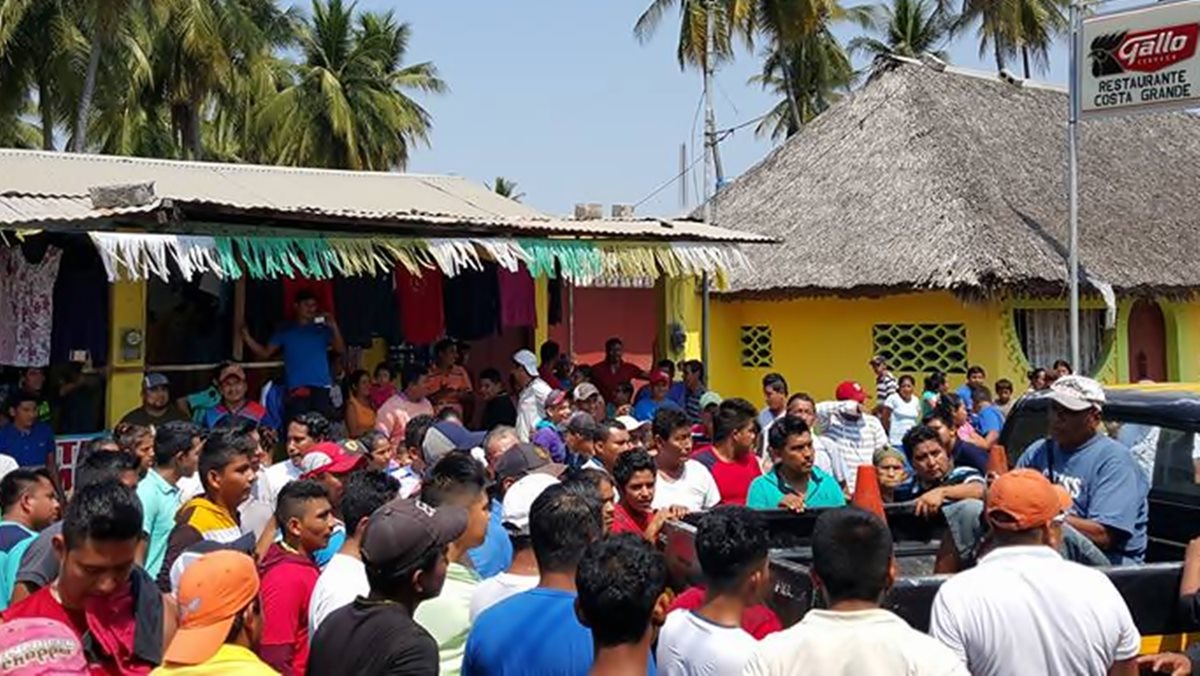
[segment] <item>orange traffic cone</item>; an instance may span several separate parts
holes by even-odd
[[[855,489],[851,501],[852,505],[874,513],[886,522],[886,517],[875,467],[870,464],[858,465]]]
[[[1004,446],[994,445],[989,450],[989,455],[987,467],[987,474],[990,476],[998,476],[1009,471],[1007,451]]]

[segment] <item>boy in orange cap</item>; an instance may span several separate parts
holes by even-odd
[[[221,550],[204,555],[188,568],[181,579],[178,597],[180,608],[180,626],[164,656],[165,664],[152,672],[157,676],[196,676],[209,674],[227,676],[269,676],[277,674],[253,652],[261,635],[262,621],[258,599],[259,579],[254,560],[245,554],[231,550]]]

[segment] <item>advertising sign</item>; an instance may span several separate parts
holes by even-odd
[[[1157,4],[1138,9],[1085,18],[1083,22],[1080,73],[1080,110],[1084,117],[1108,113],[1124,113],[1200,106],[1200,58],[1197,47],[1200,36],[1200,0],[1183,0],[1178,2]]]

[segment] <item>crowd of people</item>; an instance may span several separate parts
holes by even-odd
[[[997,471],[990,452],[1015,397],[1010,381],[987,386],[985,369],[973,366],[963,387],[951,392],[943,374],[929,374],[919,394],[912,376],[893,377],[884,358],[871,359],[876,393],[848,379],[825,400],[792,390],[781,373],[763,377],[763,407],[709,391],[700,361],[660,362],[649,373],[625,360],[620,339],[609,340],[603,362],[577,366],[552,343],[513,354],[508,368],[470,373],[454,340],[435,344],[430,366],[379,367],[335,382],[326,354],[340,343],[337,325],[301,296],[295,325],[261,345],[244,336],[254,354],[284,356],[283,384],[254,401],[242,365],[225,363],[214,374],[214,394],[172,402],[165,376],[145,375],[142,405],[78,456],[69,499],[42,451],[0,443],[12,461],[0,469],[0,669],[3,673],[206,674],[764,674],[1132,674],[1141,666],[1188,674],[1195,655],[1168,654],[1138,658],[1139,634],[1113,585],[1090,566],[1140,562],[1146,550],[1146,479],[1126,448],[1097,430],[1105,393],[1094,380],[1070,374],[1031,373],[1031,388],[1050,390],[1050,436],[1025,450],[1011,473]],[[882,514],[849,505],[873,493],[884,503],[912,502],[918,516],[942,515],[948,525],[936,569],[956,573],[937,593],[929,635],[880,606],[897,575],[892,538]],[[821,603],[786,630],[765,602],[772,587],[763,509],[821,510],[812,534],[812,580]],[[661,542],[668,523],[691,521],[702,584],[671,589]],[[1200,605],[1200,543],[1189,547],[1181,595]],[[18,393],[10,406],[11,426],[32,430],[39,414],[37,398]]]

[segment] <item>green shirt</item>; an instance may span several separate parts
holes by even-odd
[[[418,606],[414,616],[415,621],[427,631],[438,644],[440,667],[440,673],[444,676],[457,676],[460,672],[466,642],[471,626],[469,609],[471,599],[481,580],[474,571],[456,562],[451,562],[448,567],[447,574],[441,593],[436,597],[423,602]]]
[[[160,476],[155,469],[151,469],[138,484],[137,493],[143,509],[143,530],[147,535],[146,561],[143,567],[152,578],[157,577],[163,563],[170,534],[175,524],[175,517],[179,507],[179,488],[170,484]]]
[[[797,493],[778,472],[778,464],[772,471],[757,478],[750,484],[746,505],[748,508],[762,510],[777,509],[785,494]],[[805,506],[809,508],[836,507],[844,506],[846,502],[843,492],[834,477],[814,466],[805,491]]]

